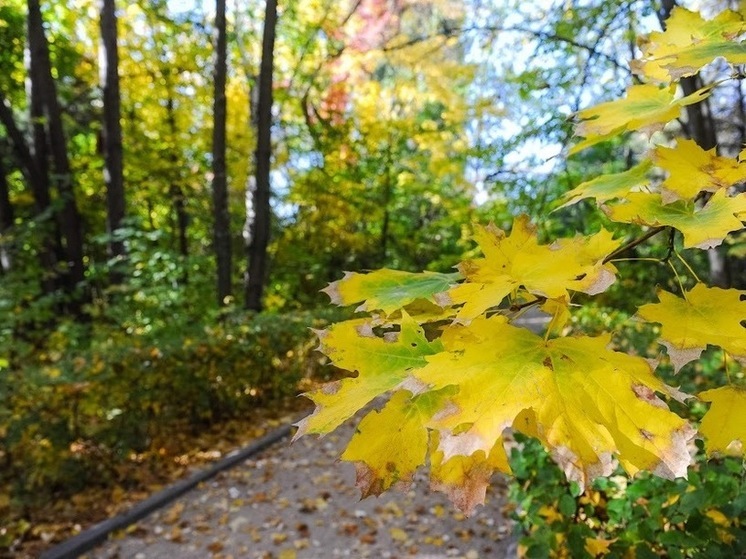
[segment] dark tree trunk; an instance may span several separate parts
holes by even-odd
[[[61,248],[56,230],[52,230],[55,224],[53,220],[47,219],[41,219],[49,209],[50,202],[48,178],[41,173],[36,159],[33,155],[22,133],[16,124],[12,110],[0,91],[0,121],[3,125],[10,140],[20,168],[30,188],[34,198],[36,213],[40,217],[41,233],[39,252],[40,263],[43,273],[41,279],[41,286],[43,294],[52,294],[56,288],[57,255],[61,253]]]
[[[189,255],[188,228],[189,222],[189,217],[186,208],[186,200],[177,172],[178,159],[176,153],[176,149],[173,145],[170,149],[169,159],[172,165],[169,189],[169,194],[171,198],[176,216],[176,222],[178,246],[179,253],[182,258],[183,269],[181,281],[184,284],[188,283],[188,274],[186,260]],[[177,134],[178,130],[176,121],[174,100],[170,86],[167,81],[168,97],[166,101],[167,119],[169,130],[173,143],[177,142]]]
[[[100,20],[101,36],[101,46],[103,50],[102,65],[100,69],[101,83],[103,94],[103,120],[104,178],[107,190],[107,230],[109,237],[108,249],[110,258],[120,261],[125,255],[124,241],[115,237],[116,231],[121,227],[125,214],[125,201],[123,171],[123,155],[121,117],[121,105],[118,69],[119,65],[117,38],[117,21],[115,0],[102,0]],[[118,284],[123,279],[121,271],[115,266],[110,275],[111,281]]]
[[[715,124],[709,105],[709,100],[686,106],[687,120],[684,127],[685,134],[701,147],[706,150],[718,147],[718,142]],[[731,284],[727,255],[723,252],[722,247],[708,249],[708,258],[710,270],[710,282],[713,286],[722,287],[727,287]],[[699,89],[703,85],[698,75],[684,77],[679,81],[684,95],[690,95]],[[658,16],[662,29],[666,28],[666,21],[677,4],[676,0],[661,0],[661,9]]]
[[[30,150],[23,134],[18,127],[13,116],[13,111],[0,91],[0,121],[5,129],[14,151],[20,168],[30,187],[34,198],[35,206],[38,212],[44,211],[49,207],[50,199],[48,185],[38,166],[36,159]]]
[[[183,259],[187,258],[189,254],[188,229],[189,219],[186,209],[186,202],[183,190],[181,186],[177,181],[173,181],[169,187],[169,192],[174,206],[174,210],[176,214],[176,219],[178,246],[179,253]],[[186,272],[183,279],[185,284],[187,280]]]
[[[82,226],[82,222],[75,200],[72,181],[72,175],[67,152],[67,145],[62,123],[62,115],[57,96],[56,84],[53,78],[49,54],[40,7],[38,0],[28,0],[28,22],[29,42],[31,55],[39,65],[39,89],[46,115],[53,174],[51,178],[58,191],[61,202],[61,206],[58,216],[59,228],[65,242],[65,255],[67,263],[66,287],[71,297],[71,312],[82,318],[81,304],[87,299],[87,292],[82,288],[85,277]]]
[[[271,220],[270,193],[272,104],[273,102],[273,70],[274,48],[277,19],[277,0],[267,0],[265,14],[262,48],[262,54],[258,87],[257,120],[257,143],[255,155],[255,174],[256,178],[252,204],[254,216],[250,236],[249,259],[245,285],[245,308],[258,312],[262,310],[262,298],[268,270],[268,248]]]
[[[43,58],[43,51],[46,46],[45,40],[32,42],[29,38],[27,61],[28,76],[26,89],[29,102],[29,113],[32,130],[31,141],[29,148],[32,160],[29,164],[23,163],[32,172],[32,166],[38,175],[37,179],[29,181],[34,195],[40,232],[39,241],[40,260],[43,271],[41,283],[43,293],[50,294],[60,288],[66,288],[61,282],[59,263],[66,261],[58,223],[58,217],[50,208],[51,202],[49,164],[49,143],[46,112],[42,91],[44,82],[43,66],[40,62]],[[29,19],[28,35],[31,36],[31,24]]]
[[[41,212],[49,207],[51,201],[49,179],[49,153],[46,112],[43,100],[42,89],[44,82],[42,67],[39,61],[43,58],[43,54],[39,51],[44,49],[44,43],[39,41],[32,43],[29,38],[29,52],[27,59],[28,78],[27,83],[27,97],[29,101],[29,115],[31,120],[32,132],[30,149],[43,182],[35,188],[34,192],[37,205]],[[29,19],[29,37],[31,36],[31,28]]]
[[[212,162],[213,174],[213,183],[212,187],[214,220],[214,246],[217,269],[217,297],[219,306],[225,305],[227,298],[232,295],[232,269],[230,225],[230,218],[228,202],[226,163],[226,122],[227,118],[226,87],[227,61],[226,26],[226,0],[216,0],[216,16],[215,23],[216,31],[213,130]]]
[[[6,176],[6,170],[0,154],[0,273],[6,273],[12,268],[12,248],[5,238],[13,225],[14,221],[14,211],[11,202],[9,192],[9,187]]]

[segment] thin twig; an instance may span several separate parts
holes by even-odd
[[[640,237],[632,241],[617,249],[605,257],[603,261],[604,265],[626,251],[635,247],[668,228],[667,226],[660,226],[652,229]]]
[[[526,308],[539,304],[543,304],[547,299],[546,297],[540,296],[536,298],[538,299],[519,304],[514,304],[509,307],[509,311],[514,312],[518,312]]]
[[[671,227],[668,244],[668,249],[666,254],[663,259],[663,262],[668,262],[675,251],[675,239],[676,229],[672,228]]]

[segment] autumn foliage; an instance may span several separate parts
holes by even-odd
[[[415,470],[429,463],[432,488],[445,492],[458,507],[470,513],[482,500],[493,471],[509,472],[506,450],[516,432],[538,439],[564,471],[581,488],[599,476],[610,476],[618,463],[630,476],[644,470],[669,479],[687,477],[693,438],[703,438],[707,454],[743,456],[746,451],[746,389],[734,377],[725,385],[696,394],[684,393],[655,376],[658,363],[610,346],[611,335],[565,335],[575,296],[595,296],[614,284],[625,251],[662,232],[670,234],[670,258],[676,256],[691,273],[694,287],[686,290],[680,277],[678,294],[659,289],[657,299],[639,307],[636,320],[660,325],[658,341],[676,370],[699,357],[706,346],[718,346],[726,360],[746,360],[746,292],[709,286],[699,280],[673,242],[680,235],[684,249],[709,249],[719,245],[746,220],[746,195],[734,192],[746,175],[743,157],[727,158],[681,138],[672,147],[654,133],[682,115],[683,106],[704,101],[713,90],[712,85],[682,97],[676,84],[720,56],[733,65],[746,62],[746,51],[740,39],[746,30],[743,14],[727,11],[710,20],[676,7],[664,32],[652,33],[643,43],[643,56],[632,65],[643,83],[630,87],[625,98],[578,112],[576,134],[581,137],[572,154],[629,131],[643,131],[651,141],[648,158],[626,172],[598,177],[566,194],[563,207],[593,197],[611,221],[641,225],[641,236],[626,242],[603,229],[594,235],[560,238],[543,245],[526,215],[517,217],[509,233],[492,225],[475,227],[474,238],[483,256],[462,261],[455,274],[416,274],[384,269],[365,274],[348,274],[326,290],[335,304],[358,306],[367,316],[336,324],[319,334],[321,349],[336,366],[357,374],[306,394],[316,405],[315,411],[301,422],[296,436],[327,433],[383,395],[388,401],[363,417],[342,459],[356,463],[357,483],[365,497],[411,481]],[[712,404],[698,427],[668,408],[671,400]],[[551,317],[543,337],[522,326],[520,318],[529,307],[538,307]]]

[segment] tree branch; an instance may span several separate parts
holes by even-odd
[[[629,242],[611,253],[604,258],[603,265],[611,261],[625,252],[641,244],[647,240],[667,229],[668,229],[668,226],[660,226],[649,230],[649,231],[640,237]]]

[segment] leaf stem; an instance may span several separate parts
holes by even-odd
[[[667,252],[663,260],[665,262],[669,260],[675,251],[675,241],[676,229],[671,228],[668,243],[668,247]]]
[[[519,304],[513,304],[508,308],[512,312],[518,312],[534,305],[538,305],[542,304],[546,301],[546,297],[539,296],[534,300],[530,301]]]
[[[687,300],[686,292],[682,283],[681,278],[672,262],[670,260],[666,262],[671,268],[674,273],[675,276],[679,285],[682,295],[685,300]]]
[[[653,262],[661,264],[665,264],[667,262],[658,258],[648,257],[636,257],[634,258],[618,258],[611,261],[612,263],[623,262]]]
[[[728,366],[727,352],[725,350],[721,350],[723,351],[723,364],[724,370],[728,384],[731,385],[732,381],[729,373]]]
[[[662,226],[651,229],[639,238],[633,240],[612,252],[604,258],[603,263],[604,265],[614,259],[621,254],[635,247],[668,228],[667,226]]]
[[[681,261],[695,280],[699,283],[703,283],[686,260],[682,257],[678,251],[674,251],[679,260]]]

